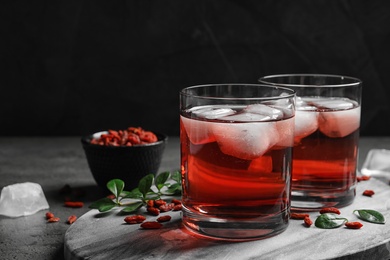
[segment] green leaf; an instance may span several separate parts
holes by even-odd
[[[345,222],[349,221],[345,218],[343,218],[336,214],[332,213],[325,213],[323,214],[322,214],[318,217],[317,218],[315,222],[315,226],[319,228],[325,229],[329,229],[336,228],[342,226]]]
[[[153,183],[154,177],[154,175],[152,174],[148,174],[150,175],[147,175],[140,180],[138,186],[138,190],[143,194],[144,198],[146,195],[150,190]]]
[[[167,190],[165,190],[163,194],[168,195],[178,194],[181,193],[181,184],[177,183],[173,183],[175,184],[169,185]]]
[[[132,204],[128,206],[127,206],[121,210],[122,212],[131,213],[137,211],[141,206],[142,208],[143,203],[142,202],[139,202]]]
[[[160,198],[159,194],[152,192],[154,193],[148,193],[145,197],[145,201],[148,200],[155,200],[160,199]]]
[[[89,208],[94,209],[98,209],[100,212],[104,212],[109,210],[117,206],[117,203],[108,198],[105,198],[101,199],[92,203],[93,204],[89,205]]]
[[[127,198],[138,199],[142,198],[143,195],[142,194],[138,189],[139,188],[137,188],[133,190],[129,192],[130,191],[123,192],[122,194],[122,198]]]
[[[170,172],[165,172],[158,174],[155,180],[155,184],[158,190],[162,190],[160,189],[165,186],[165,182],[167,181],[170,176]]]
[[[385,224],[385,217],[379,212],[374,210],[366,209],[362,209],[358,210],[354,210],[353,213],[355,214],[361,219],[368,222],[379,224]]]
[[[172,173],[171,178],[172,179],[177,182],[180,183],[181,183],[181,173],[178,171],[174,171],[176,172]]]
[[[98,208],[99,212],[105,212],[110,210],[116,206],[116,204],[112,205],[112,204],[110,205],[102,205]]]
[[[124,187],[125,186],[123,181],[119,179],[112,179],[114,180],[110,180],[107,184],[107,188],[116,196],[117,200],[122,192]]]

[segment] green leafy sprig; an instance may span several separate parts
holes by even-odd
[[[317,217],[315,224],[316,227],[324,229],[328,229],[337,228],[348,222],[348,219],[333,213],[324,213]],[[364,221],[365,221],[377,224],[385,224],[386,221],[384,216],[379,212],[374,210],[366,209],[361,209],[357,210],[354,210],[353,213],[358,216],[358,218]]]
[[[114,195],[114,199],[107,197],[103,198],[92,203],[88,208],[97,209],[101,212],[106,212],[116,207],[122,207],[122,212],[131,213],[136,211],[147,203],[148,200],[153,200],[160,199],[162,195],[169,196],[181,194],[181,175],[179,171],[176,171],[171,174],[170,172],[165,172],[158,174],[156,178],[151,174],[144,176],[139,182],[138,187],[130,191],[124,191],[125,184],[123,180],[117,179],[110,180],[106,185],[110,192]]]

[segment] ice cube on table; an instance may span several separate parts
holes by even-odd
[[[262,155],[278,141],[279,135],[274,122],[265,122],[259,123],[256,122],[252,123],[212,123],[212,130],[216,140],[222,152],[228,155],[247,160],[251,160]]]
[[[338,137],[344,137],[352,133],[359,128],[360,124],[360,106],[355,108],[346,110],[334,111],[321,112],[319,116],[319,128],[322,133],[329,137],[335,138]]]
[[[317,130],[318,128],[318,112],[314,111],[296,110],[295,115],[295,131],[294,136],[295,142],[298,142],[303,138],[311,134]]]
[[[41,210],[48,209],[49,205],[46,199],[42,189],[40,185],[36,183],[28,182],[23,183],[19,183],[10,185],[3,188],[1,192],[0,203],[0,215],[11,217],[15,217],[26,216],[34,214]]]
[[[384,149],[371,149],[368,153],[362,167],[361,172],[363,175],[377,177],[387,179],[389,182],[390,178],[390,150]]]
[[[210,125],[212,123],[208,122],[199,120],[191,119],[181,116],[181,120],[185,130],[191,143],[196,144],[203,144],[216,141],[211,128],[210,127]]]

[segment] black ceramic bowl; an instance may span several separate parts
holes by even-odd
[[[137,187],[140,179],[146,175],[151,174],[157,174],[160,165],[162,157],[168,137],[163,134],[154,132],[158,139],[157,142],[139,145],[129,146],[107,146],[90,143],[91,139],[105,132],[100,132],[88,136],[82,137],[81,141],[87,160],[91,172],[97,184],[101,187],[106,188],[107,182],[115,178],[123,180],[127,191]]]

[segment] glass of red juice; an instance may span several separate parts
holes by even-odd
[[[326,207],[343,207],[352,203],[355,197],[355,193],[358,151],[361,104],[362,81],[356,78],[336,75],[310,74],[288,74],[284,75],[273,75],[262,77],[259,83],[277,85],[287,87],[296,91],[296,106],[292,180],[292,197],[291,208],[296,211],[311,211]]]
[[[289,222],[291,187],[291,167],[294,132],[295,92],[287,88],[254,84],[212,84],[184,88],[180,93],[180,125],[181,157],[183,221],[184,227],[197,236],[220,240],[241,241],[265,238],[281,233],[287,228]]]

